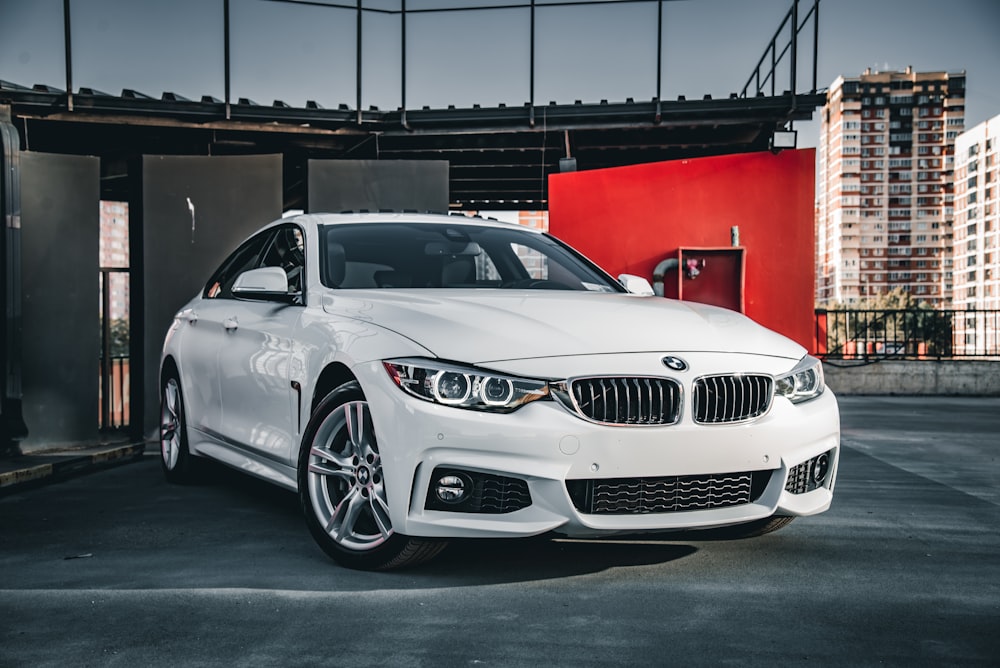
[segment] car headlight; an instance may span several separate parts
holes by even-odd
[[[527,403],[549,397],[548,383],[544,381],[513,377],[473,368],[420,359],[384,360],[384,367],[398,387],[415,397],[443,405],[474,410],[505,413],[513,411]]]
[[[821,361],[806,354],[790,372],[775,379],[775,393],[788,399],[793,403],[801,403],[817,397],[826,389]]]

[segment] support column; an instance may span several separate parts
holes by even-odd
[[[19,442],[28,434],[22,413],[21,362],[21,297],[20,176],[19,166],[20,144],[18,133],[12,122],[10,106],[0,105],[0,211],[3,233],[0,237],[0,255],[3,259],[3,270],[0,274],[0,298],[3,302],[3,325],[0,329],[0,360],[3,370],[3,381],[0,387],[0,457],[11,457],[20,454]]]

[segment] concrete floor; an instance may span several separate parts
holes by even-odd
[[[1000,399],[843,397],[843,450],[835,504],[828,513],[798,520],[776,534],[744,541],[711,541],[676,535],[669,540],[463,542],[455,544],[437,560],[415,570],[378,574],[339,569],[312,543],[292,495],[222,469],[206,484],[180,488],[164,483],[154,453],[132,463],[45,486],[19,490],[0,499],[0,666],[277,666],[538,666],[676,665],[997,666],[1000,643]]]

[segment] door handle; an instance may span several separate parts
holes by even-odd
[[[226,319],[223,323],[224,328],[228,331],[233,331],[237,329],[239,325],[238,320],[235,316]]]

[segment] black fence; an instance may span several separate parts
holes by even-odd
[[[1000,358],[1000,310],[932,310],[928,309],[868,310],[834,310],[816,309],[816,352],[821,358],[850,360],[887,359]]]

